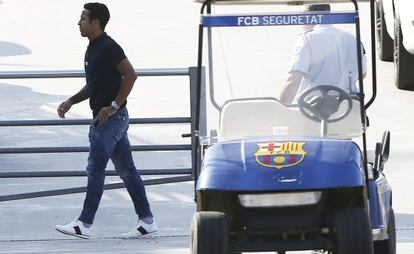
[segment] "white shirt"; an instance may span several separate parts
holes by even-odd
[[[358,80],[358,68],[356,44],[356,37],[352,34],[336,28],[331,25],[317,25],[310,31],[303,33],[298,39],[291,66],[290,71],[299,71],[304,73],[304,78],[299,88],[297,95],[299,95],[304,91],[312,87],[320,85],[331,85],[339,87],[348,92],[353,91],[359,91],[355,85]],[[362,61],[362,65],[363,75],[367,72],[365,52],[361,43]]]

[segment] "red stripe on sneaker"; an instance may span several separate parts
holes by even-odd
[[[142,234],[140,235],[145,235],[149,233],[141,226],[136,229]]]
[[[80,226],[75,226],[74,229],[76,234],[78,235],[82,235],[82,233],[79,227]]]

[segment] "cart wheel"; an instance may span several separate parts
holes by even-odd
[[[191,226],[190,244],[191,254],[229,254],[228,224],[226,216],[224,213],[216,212],[198,212],[194,215]]]
[[[347,208],[336,211],[333,218],[333,230],[334,234],[333,238],[334,242],[333,254],[373,254],[373,249],[372,232],[369,219],[367,214],[363,208]]]
[[[374,253],[377,254],[395,254],[396,252],[396,235],[395,222],[395,218],[394,213],[392,208],[390,208],[388,224],[388,228],[387,230],[389,238],[386,240],[378,241],[374,242]]]

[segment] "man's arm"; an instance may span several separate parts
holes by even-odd
[[[366,52],[361,42],[362,52],[362,68],[363,76],[362,74],[363,79],[365,79],[367,75],[367,63]]]
[[[87,85],[85,85],[80,91],[65,101],[60,104],[57,109],[57,112],[60,118],[65,118],[65,114],[68,112],[72,105],[76,104],[85,100],[89,98],[90,97],[89,90]]]
[[[137,75],[136,75],[132,65],[129,61],[128,59],[123,59],[116,67],[119,72],[120,72],[123,77],[123,80],[119,91],[115,99],[115,100],[118,105],[122,105],[125,101],[132,89],[136,79],[137,79]]]
[[[295,98],[299,88],[305,74],[299,71],[293,71],[288,74],[288,77],[285,83],[285,87],[283,89],[280,97],[280,101],[285,104],[291,104]]]
[[[126,101],[127,97],[131,91],[137,77],[134,70],[132,65],[127,58],[123,59],[115,68],[120,72],[123,77],[121,86],[119,91],[115,99],[117,105],[122,105]],[[117,110],[111,107],[112,106],[108,106],[102,108],[98,114],[99,122],[105,123],[110,116],[114,114]]]
[[[305,74],[309,70],[311,62],[311,51],[307,37],[306,33],[302,33],[297,40],[296,43],[292,58],[292,62],[288,72],[288,76],[285,82],[285,85],[280,96],[280,101],[285,104],[291,104],[294,100],[298,91]]]

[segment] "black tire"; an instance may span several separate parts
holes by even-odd
[[[379,60],[393,62],[394,44],[393,40],[387,31],[386,26],[386,21],[384,17],[384,13],[382,3],[382,1],[377,1],[376,10],[376,22],[377,44],[377,49]]]
[[[333,254],[373,254],[373,250],[372,231],[369,218],[366,212],[363,208],[347,208],[336,211],[333,217],[332,226],[334,247],[333,245]]]
[[[394,25],[395,25],[394,50],[394,66],[395,80],[395,84],[398,89],[409,90],[414,90],[414,72],[412,68],[414,64],[414,56],[409,53],[404,47],[402,41],[403,43],[403,37],[401,29],[400,20],[396,14]]]
[[[389,214],[388,226],[387,231],[389,238],[386,240],[378,241],[374,242],[374,253],[377,254],[395,254],[396,252],[396,237],[395,218],[394,213],[392,208],[391,207]]]
[[[224,213],[214,212],[197,212],[194,216],[191,225],[190,246],[191,254],[229,254],[229,243],[228,224],[226,216]]]

